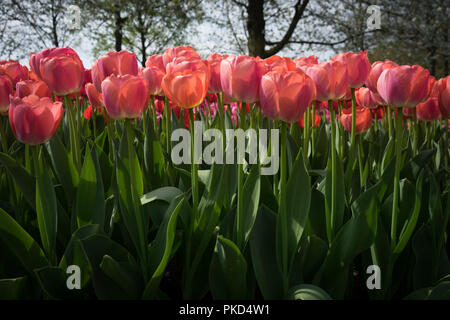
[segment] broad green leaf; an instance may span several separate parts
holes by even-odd
[[[179,195],[171,201],[170,205],[166,212],[163,222],[159,229],[155,239],[151,246],[149,254],[150,260],[149,268],[151,276],[150,280],[147,284],[143,296],[144,299],[151,299],[156,293],[164,271],[169,261],[172,252],[172,248],[174,241],[178,215],[182,209],[184,204],[184,195]]]
[[[33,270],[39,268],[50,265],[44,253],[37,242],[9,215],[5,211],[0,208],[0,239],[18,259],[31,275],[33,274]]]
[[[109,277],[111,282],[113,282],[122,289],[126,297],[138,299],[142,290],[141,285],[142,281],[137,274],[136,269],[130,268],[129,262],[121,263],[117,261],[109,255],[104,255],[102,260],[100,264],[100,268],[105,275]]]
[[[209,272],[209,278],[210,288],[214,299],[223,300],[227,300],[244,299],[246,296],[246,286],[247,264],[238,247],[232,241],[221,236],[218,236]]]
[[[101,171],[98,161],[95,145],[92,149],[87,147],[84,159],[84,163],[81,170],[79,186],[77,191],[76,200],[76,205],[75,209],[78,223],[80,227],[87,224],[98,224],[102,228],[103,228],[105,217],[105,205],[104,192]]]
[[[141,205],[145,205],[156,200],[160,200],[169,203],[176,197],[183,193],[181,190],[175,187],[167,186],[169,187],[162,187],[145,194],[141,197]]]
[[[4,165],[8,172],[13,178],[15,182],[22,192],[24,197],[33,209],[37,208],[36,207],[36,199],[35,201],[36,193],[36,179],[21,165],[15,160],[8,155],[4,153],[0,152],[0,162]]]
[[[20,277],[12,279],[0,279],[0,300],[18,300],[23,299],[26,295],[26,286],[28,279],[25,275],[25,277]]]
[[[150,181],[153,188],[161,187],[161,183],[165,175],[166,162],[164,157],[164,153],[160,142],[157,137],[157,135],[154,131],[153,127],[153,123],[150,118],[146,126],[145,130],[146,132],[144,142],[144,162],[145,170],[149,175]]]

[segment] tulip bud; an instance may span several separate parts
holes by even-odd
[[[60,122],[63,112],[62,102],[53,102],[51,98],[46,97],[40,98],[35,95],[30,95],[22,99],[11,97],[11,103],[9,111],[9,118],[11,129],[18,140],[29,145],[37,145],[49,141],[54,135]]]
[[[357,106],[355,110],[356,119],[355,120],[355,133],[358,134],[366,131],[370,128],[371,122],[371,112],[369,109]],[[349,107],[348,109],[342,109],[342,113],[340,119],[341,123],[346,131],[351,133],[352,129],[352,111]]]
[[[152,67],[147,67],[142,69],[142,76],[145,80],[147,84],[149,91],[150,95],[162,95],[163,91],[161,85],[162,80],[165,74],[165,72],[157,67],[155,66],[150,66]]]
[[[90,103],[92,107],[97,108],[102,106],[103,104],[103,99],[102,94],[98,92],[94,85],[91,83],[87,83],[85,86],[85,91]]]

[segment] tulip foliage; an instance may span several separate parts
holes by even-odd
[[[205,61],[191,46],[171,48],[149,58],[142,69],[132,52],[107,52],[87,70],[75,51],[69,48],[53,48],[30,54],[29,68],[14,61],[0,61],[0,298],[5,299],[399,299],[441,299],[450,297],[450,233],[449,152],[450,76],[436,81],[422,66],[400,66],[389,60],[370,63],[366,52],[340,54],[327,62],[318,62],[315,56],[293,59],[275,56],[266,59],[212,53]],[[254,159],[250,150],[266,139],[266,157]],[[227,134],[249,130],[242,147]],[[178,161],[180,130],[190,149],[181,151],[183,161]],[[211,163],[205,155],[215,140],[214,159]],[[71,270],[79,270],[80,278],[71,278]],[[267,175],[270,164],[277,170]]]

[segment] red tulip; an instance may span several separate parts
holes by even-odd
[[[208,73],[204,70],[200,69],[195,70],[185,69],[184,71],[169,73],[165,75],[162,81],[162,88],[166,96],[177,105],[183,108],[192,108],[202,103],[205,98],[207,92],[209,81]]]
[[[7,112],[10,104],[10,95],[12,95],[13,91],[13,89],[11,81],[8,76],[0,76],[0,114],[3,114]]]
[[[357,106],[355,111],[356,119],[355,133],[358,134],[366,131],[370,128],[371,122],[371,111],[368,109],[363,107]],[[348,132],[352,132],[352,112],[351,108],[342,109],[340,121],[344,128]]]
[[[402,109],[403,117],[406,118],[414,118],[416,114],[416,110],[413,108],[404,108]]]
[[[137,76],[129,75],[117,76],[113,74],[105,79],[102,83],[102,92],[104,105],[109,116],[113,119],[138,118],[142,111],[146,108],[149,96],[147,86],[144,79]]]
[[[378,106],[378,101],[375,96],[377,94],[375,94],[367,88],[363,87],[362,87],[355,91],[356,103],[360,106],[362,106],[368,108],[377,108]]]
[[[348,78],[346,65],[340,61],[331,61],[329,62],[325,62],[307,67],[305,73],[315,82],[317,93],[316,100],[320,101],[335,100],[339,100],[345,97],[348,85]]]
[[[142,76],[145,80],[147,84],[149,91],[150,95],[162,95],[163,91],[161,85],[162,80],[165,74],[165,72],[157,67],[155,66],[151,66],[142,69]]]
[[[433,89],[434,93],[434,96],[438,96],[439,108],[443,119],[446,119],[450,117],[450,76],[445,77],[447,78],[443,78],[436,82]]]
[[[156,67],[165,72],[165,66],[163,61],[163,57],[164,56],[155,54],[156,55],[149,56],[146,61],[145,66],[148,67]]]
[[[100,94],[92,83],[87,83],[85,86],[85,91],[91,105],[92,106],[95,108],[101,107],[103,104],[103,97],[101,92]]]
[[[222,91],[221,81],[220,76],[220,67],[222,59],[227,59],[228,55],[221,55],[217,53],[214,53],[209,55],[207,60],[208,60],[210,66],[210,70],[211,76],[209,85],[208,90],[209,93],[218,93]]]
[[[0,61],[0,75],[4,75],[9,77],[13,86],[14,87],[15,87],[17,82],[28,79],[28,73],[29,75],[28,69],[24,66],[20,65],[20,63],[14,60],[8,60],[10,61],[2,60],[4,61]]]
[[[432,121],[437,120],[440,118],[440,114],[438,98],[434,97],[429,97],[425,102],[417,104],[416,111],[417,117],[419,120],[426,121]]]
[[[262,61],[257,61],[255,58],[244,55],[239,56],[230,56],[222,61],[220,68],[221,86],[226,96],[232,101],[242,101],[251,103],[259,100],[259,90],[261,78],[263,71]]]
[[[177,47],[173,47],[166,50],[163,55],[163,62],[166,67],[168,63],[172,62],[175,58],[179,57],[188,58],[194,58],[201,59],[200,55],[190,46],[185,47],[183,46],[179,46]]]
[[[116,51],[109,51],[106,55],[102,55],[93,65],[91,70],[92,74],[92,79],[95,86],[100,93],[102,89],[101,85],[104,79],[111,75],[130,75],[137,76],[139,71],[137,59],[134,53],[123,50],[118,52]]]
[[[319,124],[321,119],[320,115],[319,115],[316,113],[313,114],[311,110],[310,121],[312,127],[317,127]],[[304,113],[300,119],[299,122],[299,126],[302,128],[304,128],[304,118],[306,113]],[[311,120],[314,118],[314,121]]]
[[[39,68],[40,76],[42,79],[57,96],[62,96],[80,91],[84,81],[84,69],[83,64],[78,55],[71,50],[50,50],[46,56],[40,57],[39,64]],[[33,57],[37,60],[36,56],[31,56]],[[60,48],[53,48],[56,49],[62,49]]]
[[[62,102],[53,102],[51,98],[46,97],[40,98],[35,95],[31,95],[22,99],[11,97],[11,103],[9,111],[9,118],[11,129],[18,140],[26,144],[35,145],[43,143],[51,139],[55,133],[60,122],[63,113]]]
[[[366,80],[371,69],[371,65],[368,59],[367,55],[367,51],[362,51],[358,54],[351,52],[341,53],[332,58],[333,61],[341,61],[347,66],[348,80],[349,81],[348,86],[352,88],[358,88],[362,86]]]
[[[414,107],[419,103],[424,101],[428,98],[429,71],[418,65],[409,66],[409,65],[402,66],[385,69],[381,74],[378,80],[377,87],[378,92],[382,98],[389,106],[398,107]]]
[[[377,89],[377,85],[378,79],[381,74],[384,70],[389,68],[398,67],[398,66],[395,62],[388,60],[383,61],[385,62],[379,61],[377,61],[373,63],[370,71],[365,83],[368,88],[374,93],[378,93]]]
[[[269,118],[282,120],[288,122],[298,121],[307,108],[315,97],[316,91],[314,83],[311,78],[301,71],[298,70],[294,71],[289,71],[285,72],[273,71],[267,73],[261,78],[260,95],[261,112]]]
[[[47,85],[44,81],[38,80],[23,80],[25,81],[21,81],[16,84],[16,92],[18,97],[23,98],[26,96],[32,95],[36,95],[41,98],[44,97],[52,97],[50,88]]]

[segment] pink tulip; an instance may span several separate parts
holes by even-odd
[[[417,104],[416,111],[417,117],[419,120],[426,121],[432,121],[437,120],[440,118],[440,114],[438,98],[434,97],[429,97],[425,102]]]
[[[355,127],[355,133],[358,134],[366,131],[370,128],[371,122],[371,111],[368,109],[363,107],[357,106],[355,112],[356,117],[355,122],[356,126]],[[340,120],[344,128],[348,132],[352,132],[352,111],[350,107],[346,109],[342,109]]]
[[[111,75],[130,75],[137,76],[139,71],[137,59],[134,53],[122,50],[118,52],[116,51],[109,51],[106,55],[102,55],[93,65],[91,69],[92,75],[92,79],[95,86],[100,93],[102,89],[101,86],[102,81]]]
[[[85,86],[85,91],[91,105],[95,108],[101,107],[103,104],[103,97],[101,92],[100,94],[92,83],[87,83]]]
[[[165,72],[165,66],[163,61],[163,57],[164,56],[155,54],[156,55],[149,56],[146,61],[145,66],[148,67],[156,67]]]
[[[150,95],[163,95],[163,91],[161,85],[162,80],[165,75],[164,71],[155,66],[152,66],[144,68],[140,71],[142,72],[142,77],[145,79]]]
[[[222,59],[227,59],[228,55],[221,55],[217,53],[214,53],[209,55],[207,60],[208,60],[210,66],[210,70],[211,76],[209,85],[208,90],[209,93],[218,93],[222,91],[221,81],[220,76],[220,67]]]
[[[42,76],[41,75],[40,68],[41,60],[48,57],[53,57],[69,55],[73,56],[78,58],[78,54],[72,49],[68,47],[66,48],[62,48],[57,47],[49,49],[45,49],[38,53],[30,53],[30,55],[29,64],[31,69],[36,75],[39,79],[43,80]]]
[[[305,57],[301,57],[294,59],[294,64],[295,62],[296,67],[304,71],[305,67],[312,66],[310,65],[318,64],[318,59],[316,56],[312,55],[311,56]]]
[[[9,111],[9,118],[11,129],[18,140],[29,145],[37,145],[49,141],[54,135],[60,122],[63,113],[62,102],[53,102],[51,98],[46,97],[40,98],[35,95],[31,95],[20,99],[22,98],[15,98],[11,96],[11,103]]]
[[[367,88],[363,87],[362,87],[355,91],[356,103],[360,106],[362,106],[368,108],[377,108],[378,106],[378,101],[375,96],[377,94],[375,94]]]
[[[436,82],[434,86],[432,96],[435,95],[434,96],[438,97],[438,105],[443,119],[448,119],[450,116],[450,76],[445,77],[447,78],[443,78]]]
[[[29,75],[28,69],[24,66],[20,65],[20,63],[14,60],[10,60],[8,61],[2,60],[4,61],[0,61],[0,75],[4,75],[9,77],[13,86],[14,87],[15,87],[17,82],[28,79],[28,73]]]
[[[346,64],[347,68],[348,78],[348,86],[352,88],[358,88],[362,86],[366,80],[369,74],[371,67],[369,60],[367,56],[367,51],[362,51],[358,54],[351,52],[341,53],[332,58],[333,61],[340,61]]]
[[[163,56],[163,60],[164,66],[165,66],[173,60],[178,57],[189,58],[194,58],[201,59],[200,55],[190,46],[180,46],[176,47],[169,48],[164,52]]]
[[[109,116],[113,119],[138,118],[142,111],[146,108],[149,96],[148,89],[145,80],[141,77],[130,75],[117,76],[113,74],[105,79],[102,83],[102,92],[104,105]]]
[[[275,70],[267,73],[261,78],[260,95],[261,112],[269,118],[291,122],[298,121],[307,108],[315,97],[316,91],[314,83],[311,78],[300,70],[281,72]]]
[[[277,55],[274,55],[270,57],[263,60],[264,63],[267,69],[267,72],[275,70],[282,72],[289,71],[294,71],[296,68],[296,64],[290,59],[286,57],[281,57]]]
[[[255,58],[244,55],[239,56],[230,56],[221,62],[220,70],[221,84],[223,91],[230,101],[241,101],[251,103],[255,102],[259,100],[259,88],[263,70],[262,61],[257,61]]]
[[[11,81],[8,76],[0,76],[0,114],[3,114],[7,112],[10,104],[10,95],[12,95],[13,91],[13,89]]]
[[[31,57],[35,61],[39,59],[39,74],[42,79],[57,96],[62,96],[80,91],[84,81],[84,69],[83,64],[78,55],[68,48],[63,48],[67,50],[57,50],[62,48],[55,48],[46,52],[46,55],[38,56],[39,54]]]
[[[348,85],[348,77],[346,65],[340,61],[330,61],[328,62],[324,62],[307,67],[305,73],[315,82],[317,93],[316,100],[320,101],[335,100],[339,100],[345,97]]]
[[[41,98],[44,97],[52,97],[50,88],[47,85],[44,81],[38,80],[23,80],[25,81],[21,81],[16,84],[16,92],[18,97],[23,98],[30,95],[35,95]]]
[[[394,107],[414,107],[419,103],[424,101],[428,98],[429,71],[418,65],[406,65],[402,66],[385,69],[381,74],[378,80],[377,87],[378,92],[383,100],[386,101],[387,105]]]
[[[378,93],[377,89],[377,85],[378,79],[381,74],[384,70],[389,68],[398,67],[398,66],[395,62],[388,60],[383,61],[385,62],[379,61],[377,61],[373,63],[370,71],[365,83],[368,88],[374,93]]]

